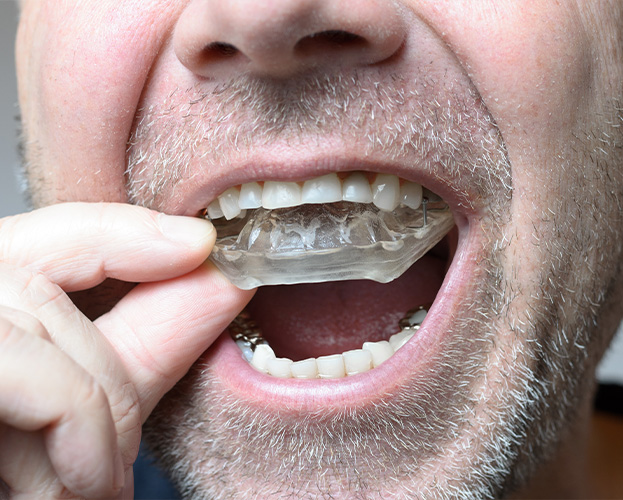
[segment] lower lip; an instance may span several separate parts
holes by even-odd
[[[475,230],[469,230],[469,223],[459,224],[459,241],[455,257],[424,323],[415,336],[389,359],[380,366],[363,374],[337,379],[314,380],[282,379],[269,376],[259,372],[243,359],[240,350],[226,331],[200,359],[198,363],[206,367],[240,401],[270,411],[312,412],[333,410],[342,411],[375,403],[392,395],[408,381],[421,374],[434,371],[428,369],[444,346],[447,334],[451,329],[451,321],[458,311],[461,298],[474,291],[469,288],[474,286],[469,279],[477,265],[476,252],[482,246]]]

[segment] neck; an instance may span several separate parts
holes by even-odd
[[[578,417],[566,434],[557,451],[551,459],[540,467],[537,473],[525,487],[511,496],[512,499],[576,499],[595,498],[590,472],[590,464],[592,460],[590,456],[592,427],[592,395],[591,393],[584,403]]]

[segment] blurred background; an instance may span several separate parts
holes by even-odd
[[[7,215],[21,212],[26,208],[16,180],[16,175],[18,163],[17,142],[17,118],[18,112],[14,65],[14,40],[18,13],[15,0],[0,0],[0,161],[0,217]]]
[[[17,124],[18,109],[17,104],[17,95],[14,70],[14,40],[18,14],[15,0],[0,0],[0,160],[0,217],[16,214],[24,211],[28,208],[20,191],[18,179],[18,167],[19,163],[17,144],[18,129]],[[602,381],[623,384],[623,331],[620,329],[618,336],[599,369],[599,376]]]

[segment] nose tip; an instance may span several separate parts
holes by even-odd
[[[174,49],[180,62],[197,75],[208,78],[232,77],[242,72],[275,77],[285,77],[314,68],[321,68],[371,65],[384,61],[398,51],[405,38],[405,30],[400,12],[394,3],[386,0],[223,0],[192,0],[178,19],[173,39]]]

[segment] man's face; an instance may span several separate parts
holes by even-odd
[[[558,451],[589,401],[594,369],[620,318],[622,146],[623,9],[617,1],[514,2],[413,0],[400,2],[290,1],[26,1],[18,41],[18,73],[28,175],[36,205],[75,200],[132,202],[169,213],[197,216],[223,191],[253,181],[305,181],[327,173],[356,171],[388,173],[420,184],[441,196],[450,206],[458,229],[397,281],[384,286],[365,282],[261,288],[248,309],[279,356],[302,359],[359,348],[364,341],[379,341],[398,331],[398,322],[410,308],[433,302],[424,324],[403,348],[380,366],[362,374],[330,380],[281,379],[256,372],[225,333],[155,411],[146,433],[186,493],[195,499],[201,492],[212,498],[324,497],[328,498],[461,497],[499,495],[521,485],[538,464]],[[210,308],[209,296],[197,298],[196,307]]]

